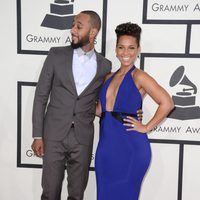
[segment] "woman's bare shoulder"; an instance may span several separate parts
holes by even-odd
[[[105,81],[110,78],[113,74],[113,72],[109,72],[111,73],[107,74],[104,81]]]
[[[134,79],[139,81],[143,80],[148,77],[149,77],[148,73],[147,73],[140,69],[136,68],[135,67],[134,73],[132,75]]]

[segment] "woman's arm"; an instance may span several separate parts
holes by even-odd
[[[101,117],[102,109],[101,108],[101,104],[99,100],[96,104],[96,116]]]
[[[158,104],[158,107],[154,115],[146,125],[144,125],[140,123],[135,119],[131,117],[127,117],[125,120],[127,126],[131,127],[131,128],[127,130],[136,130],[140,132],[148,132],[150,131],[162,121],[169,113],[174,107],[174,104],[172,99],[166,90],[162,87],[150,76],[146,73],[140,70],[137,70],[137,74],[134,76],[134,80],[136,83],[137,87],[142,88],[145,92],[147,94]]]
[[[100,100],[98,100],[96,104],[96,114],[95,115],[99,117],[101,117],[101,114],[102,112]],[[108,74],[105,76],[105,78],[104,82],[110,77],[111,77],[113,73],[112,72]]]

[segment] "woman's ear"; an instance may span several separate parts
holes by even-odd
[[[138,47],[137,57],[138,59],[141,52],[141,47]]]
[[[117,54],[117,47],[115,47],[115,51],[116,57],[118,57]]]

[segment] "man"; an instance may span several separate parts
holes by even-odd
[[[41,198],[43,200],[59,200],[60,198],[65,169],[66,166],[68,177],[68,200],[82,200],[87,183],[92,151],[94,131],[93,121],[95,116],[95,108],[99,90],[104,80],[104,77],[111,71],[111,62],[99,54],[94,49],[94,42],[101,26],[101,20],[97,13],[93,11],[81,11],[74,19],[71,31],[72,38],[72,42],[71,46],[63,47],[57,47],[51,48],[43,66],[37,86],[35,94],[33,109],[33,136],[34,140],[32,144],[32,148],[36,155],[43,157],[43,165],[42,182],[43,192]]]

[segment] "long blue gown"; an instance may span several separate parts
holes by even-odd
[[[151,150],[149,141],[146,134],[135,131],[126,131],[127,127],[123,125],[123,120],[128,114],[137,118],[137,110],[141,108],[142,102],[142,98],[132,78],[131,73],[135,68],[134,65],[127,73],[120,84],[113,109],[113,112],[106,111],[106,96],[107,90],[115,74],[115,73],[108,79],[105,82],[100,92],[100,100],[102,108],[102,116],[100,122],[100,138],[96,152],[95,163],[95,168],[97,184],[97,200],[138,200],[142,181],[150,163],[151,155]]]

